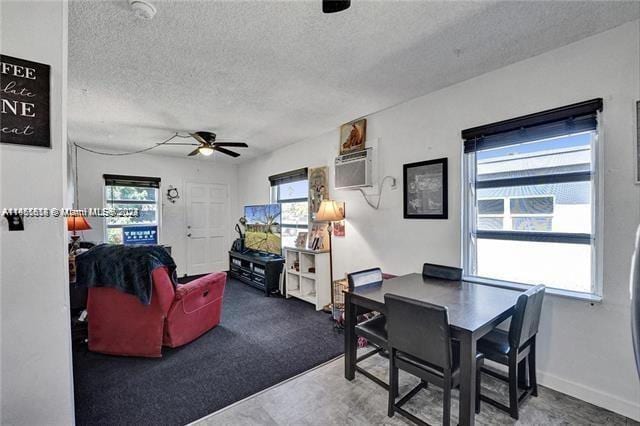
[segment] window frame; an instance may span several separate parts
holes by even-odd
[[[108,242],[108,233],[109,229],[122,228],[125,226],[136,227],[156,226],[157,238],[157,244],[161,244],[161,230],[162,212],[161,195],[162,193],[160,183],[157,187],[138,186],[138,188],[148,188],[156,190],[157,192],[155,201],[125,200],[117,200],[113,203],[111,201],[107,196],[107,187],[111,186],[136,187],[136,185],[115,185],[104,182],[102,196],[105,209],[111,208],[112,204],[143,204],[156,205],[156,219],[155,223],[147,224],[108,225],[109,217],[104,217],[103,222],[103,237],[105,242]]]
[[[513,289],[522,291],[531,288],[531,284],[522,283],[474,275],[468,272],[476,270],[474,251],[477,246],[478,232],[484,238],[508,240],[533,241],[584,244],[588,242],[591,247],[591,291],[587,293],[547,286],[547,293],[563,297],[601,303],[603,299],[603,252],[602,248],[603,214],[604,207],[601,198],[603,187],[603,181],[601,161],[603,153],[603,131],[601,110],[597,110],[597,125],[591,143],[591,172],[573,172],[550,175],[523,177],[495,180],[490,183],[481,181],[476,183],[476,152],[465,153],[463,148],[461,154],[463,160],[461,202],[462,238],[463,280],[481,284]],[[536,231],[477,231],[475,218],[478,216],[475,205],[471,200],[477,201],[476,189],[494,187],[498,184],[506,186],[518,186],[549,183],[561,183],[585,181],[588,174],[591,185],[591,234]],[[510,198],[506,197],[505,208]],[[556,207],[554,199],[554,212]]]
[[[293,203],[306,203],[308,208],[308,189],[306,193],[307,197],[295,198],[280,200],[280,185],[284,185],[284,184],[302,181],[307,181],[307,187],[308,185],[308,176],[295,180],[290,180],[270,186],[270,203],[277,203],[281,205],[281,212],[282,210],[282,204]],[[286,228],[299,230],[297,232],[309,232],[311,220],[308,213],[307,215],[307,224],[300,224],[284,223],[284,221],[280,224],[281,230],[281,235],[284,235],[284,229]],[[284,237],[281,237],[281,247],[285,249],[284,241]]]

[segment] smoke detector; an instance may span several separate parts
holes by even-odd
[[[156,15],[156,10],[154,6],[146,1],[142,0],[129,0],[129,4],[131,8],[135,14],[137,18],[144,20],[150,20]]]

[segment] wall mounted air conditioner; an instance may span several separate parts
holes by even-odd
[[[335,162],[335,189],[355,189],[363,187],[368,187],[372,186],[372,173],[373,161],[372,163],[373,152],[372,148],[368,148],[361,151],[346,154],[336,157]]]

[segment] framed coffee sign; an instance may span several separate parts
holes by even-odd
[[[0,143],[26,145],[50,148],[50,66],[0,54]]]

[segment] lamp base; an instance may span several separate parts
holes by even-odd
[[[71,241],[71,246],[69,250],[69,254],[75,254],[76,252],[80,247],[79,242],[80,236],[78,235],[72,235],[71,237],[72,243]]]

